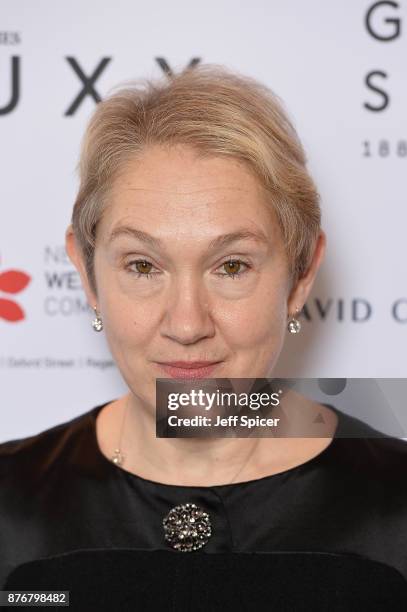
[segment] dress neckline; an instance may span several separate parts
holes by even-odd
[[[315,466],[324,461],[333,453],[337,444],[338,434],[343,428],[344,420],[346,417],[343,413],[330,404],[320,403],[337,414],[337,426],[330,443],[319,453],[306,461],[280,472],[249,480],[218,485],[183,485],[164,483],[146,478],[127,470],[108,459],[100,449],[97,437],[96,424],[96,420],[99,412],[113,400],[96,406],[89,411],[91,434],[91,441],[95,454],[100,460],[111,472],[135,482],[151,486],[170,489],[199,490],[201,491],[217,489],[230,489],[245,486],[253,485],[272,480],[276,481],[285,478],[285,477]]]

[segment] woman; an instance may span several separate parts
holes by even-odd
[[[86,610],[300,610],[405,609],[407,569],[405,469],[407,465],[406,443],[390,437],[374,438],[375,430],[333,408],[290,395],[282,399],[289,413],[323,417],[324,435],[245,436],[174,438],[156,437],[156,379],[251,378],[258,381],[271,376],[287,334],[300,332],[299,314],[309,294],[324,255],[326,239],[320,225],[319,200],[300,141],[276,96],[260,83],[216,65],[202,65],[160,82],[149,81],[120,90],[98,105],[87,128],[80,158],[80,187],[66,235],[66,251],[79,271],[89,304],[94,310],[93,329],[105,332],[110,350],[130,392],[125,396],[103,404],[40,434],[0,445],[0,506],[1,578],[4,589],[69,590],[71,607]],[[360,438],[345,437],[353,426]]]

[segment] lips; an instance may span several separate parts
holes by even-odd
[[[170,362],[166,362],[162,365],[167,365],[171,366],[176,367],[187,369],[206,367],[216,363],[218,362],[213,361],[189,361],[191,362],[185,361],[174,361]]]
[[[196,362],[174,361],[176,362],[164,363],[157,363],[160,369],[161,369],[173,378],[185,378],[189,379],[209,377],[214,370],[219,366],[221,362],[208,362],[200,361]]]

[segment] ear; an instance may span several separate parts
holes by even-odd
[[[287,305],[289,315],[294,315],[297,308],[300,312],[305,303],[312,288],[317,272],[325,254],[326,246],[326,236],[325,231],[321,230],[316,242],[311,263],[306,273],[297,283],[295,287],[291,290]]]
[[[89,306],[93,309],[96,304],[97,307],[97,297],[90,285],[82,253],[75,236],[72,225],[70,224],[67,229],[65,235],[65,248],[69,258],[79,273]]]

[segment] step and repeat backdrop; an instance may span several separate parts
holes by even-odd
[[[78,277],[64,250],[64,236],[78,187],[76,168],[83,131],[95,106],[113,87],[139,77],[165,78],[193,63],[219,63],[264,82],[281,97],[308,153],[309,166],[321,193],[323,227],[328,237],[326,257],[303,313],[301,334],[288,336],[274,375],[282,377],[407,377],[407,217],[406,194],[407,158],[407,1],[331,0],[255,0],[251,2],[224,0],[196,4],[186,0],[112,1],[1,0],[0,19],[0,441],[30,435],[89,410],[92,406],[118,397],[128,390],[111,357],[103,333],[95,334],[91,325],[92,315]]]

